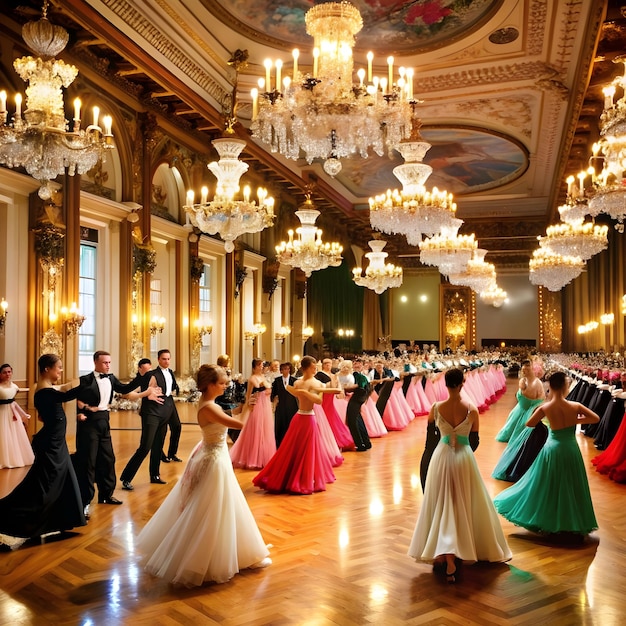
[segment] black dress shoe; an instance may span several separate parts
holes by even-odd
[[[112,496],[111,496],[107,498],[99,498],[98,503],[100,504],[121,505],[123,502]]]
[[[182,459],[176,456],[176,455],[172,455],[174,456],[169,457],[169,461],[178,462],[182,462]]]
[[[134,490],[134,488],[130,481],[122,481],[122,489],[125,490],[130,491]]]
[[[166,463],[170,463],[170,459],[163,454],[161,456],[161,462]]]
[[[153,476],[150,478],[150,482],[153,484],[167,484],[167,482],[161,479],[160,476]]]

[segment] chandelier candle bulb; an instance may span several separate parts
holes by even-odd
[[[0,113],[6,113],[7,94],[5,90],[1,90],[0,93]]]
[[[388,69],[388,83],[389,89],[388,93],[391,93],[393,85],[393,71],[394,57],[390,55],[387,59]]]
[[[100,111],[99,107],[95,106],[93,108],[93,126],[94,128],[98,128],[99,116]]]
[[[81,102],[80,98],[75,98],[74,103],[74,119],[75,127],[80,126],[81,114]]]
[[[293,49],[292,53],[293,63],[293,71],[292,76],[294,83],[298,78],[298,67],[299,49],[295,48],[297,49]]]
[[[613,107],[614,105],[613,98],[615,94],[616,90],[614,85],[609,85],[611,86],[604,87],[602,91],[605,98],[604,102],[604,106],[605,110]]]
[[[252,121],[256,120],[256,119],[258,115],[258,93],[259,93],[257,88],[253,88],[251,91],[252,103]]]
[[[370,84],[372,82],[373,72],[373,61],[374,55],[372,51],[367,52],[367,79]]]
[[[17,120],[21,118],[21,112],[22,96],[19,92],[15,97],[16,109],[15,116],[15,120]]]
[[[271,59],[265,59],[264,63],[265,71],[265,87],[268,93],[271,91],[271,73],[272,63]]]

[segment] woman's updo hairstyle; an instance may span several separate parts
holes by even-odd
[[[196,378],[198,390],[202,393],[207,390],[209,385],[217,383],[223,378],[228,378],[226,371],[221,367],[215,365],[203,364],[198,370]]]
[[[49,354],[44,354],[39,357],[38,363],[39,373],[42,374],[48,369],[53,367],[61,358],[55,354],[51,354],[47,353]]]
[[[464,372],[459,368],[451,368],[446,371],[444,375],[445,379],[445,384],[447,388],[453,389],[458,387],[462,385],[464,381]]]
[[[567,383],[567,378],[565,373],[561,371],[558,371],[551,374],[548,379],[549,385],[552,390],[556,391],[560,391],[564,389]]]

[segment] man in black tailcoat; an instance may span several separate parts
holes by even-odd
[[[293,386],[296,379],[291,375],[292,363],[287,362],[280,364],[280,376],[276,377],[272,384],[270,399],[272,401],[277,400],[275,407],[275,430],[276,446],[279,447],[289,427],[291,420],[298,411],[298,405],[295,397],[287,391],[287,386]]]
[[[107,351],[96,351],[93,357],[95,371],[80,377],[81,391],[77,398],[77,410],[76,454],[73,458],[86,517],[89,517],[89,507],[95,493],[94,482],[98,488],[98,503],[117,505],[123,503],[112,495],[116,486],[115,457],[112,444],[109,419],[109,408],[114,392],[128,394],[140,386],[138,377],[124,386],[110,371],[111,357]],[[152,392],[147,390],[138,396],[143,398]]]

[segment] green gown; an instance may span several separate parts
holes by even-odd
[[[496,440],[502,442],[508,442],[516,437],[517,434],[524,430],[526,423],[532,414],[536,407],[543,403],[546,398],[533,399],[528,399],[519,389],[516,394],[517,404],[510,412],[504,425],[496,436]]]
[[[529,469],[516,484],[504,490],[494,500],[496,510],[504,517],[513,523],[535,532],[550,533],[566,532],[585,535],[598,528],[593,508],[585,468],[575,435],[576,427],[572,426],[557,430],[550,430],[546,443]]]

